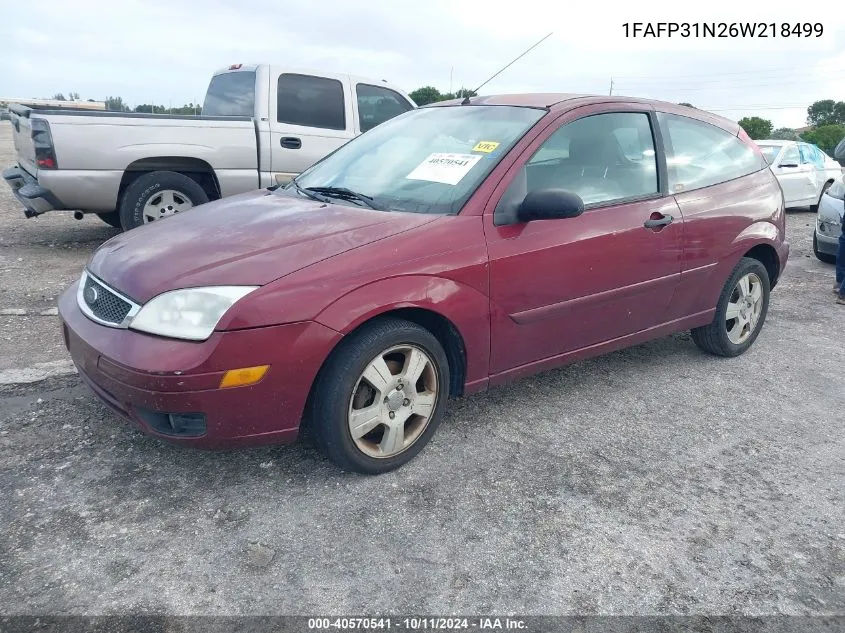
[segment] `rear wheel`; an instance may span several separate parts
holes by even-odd
[[[96,214],[99,218],[101,220],[110,226],[120,229],[122,228],[119,212],[115,211],[111,212],[105,213],[100,213]]]
[[[140,176],[128,186],[123,195],[119,210],[122,228],[128,230],[146,224],[159,221],[188,210],[195,206],[208,202],[209,198],[203,189],[196,181],[180,173],[167,171],[155,171]]]
[[[836,257],[832,255],[818,251],[818,245],[817,234],[814,230],[813,239],[813,251],[816,257],[821,261],[825,263],[832,264],[836,264]]]
[[[405,464],[421,451],[431,438],[440,422],[448,395],[449,367],[444,348],[430,332],[412,322],[386,317],[374,322],[354,333],[334,352],[318,379],[309,408],[310,429],[316,442],[333,462],[344,469],[369,474],[384,473]]]
[[[719,299],[714,319],[709,325],[693,329],[692,337],[697,346],[707,352],[718,356],[733,357],[744,353],[755,341],[764,323],[768,309],[770,293],[770,280],[765,266],[756,259],[742,258],[725,284]]]

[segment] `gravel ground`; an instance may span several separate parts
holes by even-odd
[[[555,371],[453,403],[431,446],[401,471],[374,478],[339,473],[308,445],[213,453],[181,449],[141,435],[100,406],[73,374],[0,389],[0,614],[117,614],[137,612],[180,614],[436,613],[605,614],[845,614],[845,392],[842,372],[844,307],[834,305],[830,289],[834,270],[811,257],[812,213],[795,212],[788,219],[793,254],[786,274],[773,296],[768,321],[754,348],[736,360],[703,356],[685,333]],[[26,310],[28,315],[0,316],[0,371],[66,361],[54,315],[40,316],[80,270],[92,249],[115,232],[93,216],[78,222],[59,212],[28,221],[0,182],[0,309]],[[0,165],[12,163],[9,125],[0,124]]]

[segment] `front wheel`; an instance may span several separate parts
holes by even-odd
[[[755,341],[764,323],[767,313],[770,295],[770,278],[764,265],[756,259],[742,258],[733,271],[722,290],[713,321],[709,325],[693,329],[692,338],[697,346],[708,353],[725,357],[733,357],[744,353]]]
[[[365,326],[340,344],[319,376],[310,402],[309,423],[317,444],[332,461],[343,469],[368,474],[378,474],[392,470],[408,462],[424,448],[439,425],[448,395],[450,371],[444,348],[431,333],[418,325],[401,319],[385,318]]]
[[[157,222],[201,204],[208,202],[209,198],[201,186],[194,180],[180,173],[167,171],[156,171],[141,175],[129,185],[123,195],[120,205],[120,218],[123,229],[128,230],[153,222]]]

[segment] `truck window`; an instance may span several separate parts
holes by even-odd
[[[317,128],[340,130],[346,129],[344,96],[342,83],[338,80],[299,74],[281,74],[278,79],[277,94],[278,101],[277,110],[277,122]]]
[[[256,73],[252,71],[232,71],[214,76],[209,85],[202,110],[202,115],[219,116],[254,116],[254,110]]]
[[[412,105],[395,91],[382,87],[359,83],[356,86],[357,102],[361,132],[364,132],[396,116],[412,109]]]

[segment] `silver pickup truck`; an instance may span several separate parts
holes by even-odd
[[[211,79],[200,116],[69,110],[41,110],[13,104],[10,109],[17,163],[2,172],[29,218],[53,210],[73,210],[77,219],[94,212],[108,224],[126,230],[167,217],[207,201],[287,181],[356,136],[397,115],[417,107],[404,91],[382,80],[274,66],[237,64],[216,72]]]

